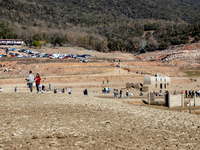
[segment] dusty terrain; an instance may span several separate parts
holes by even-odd
[[[174,91],[179,92],[186,89],[200,90],[200,85],[199,83],[200,79],[198,70],[199,64],[199,57],[195,54],[197,58],[191,57],[188,53],[187,57],[174,59],[178,54],[169,55],[162,55],[167,52],[148,53],[135,56],[131,54],[121,53],[101,53],[78,48],[61,48],[59,49],[39,49],[38,52],[51,53],[62,52],[60,53],[89,54],[93,56],[88,63],[79,63],[75,60],[52,60],[44,58],[27,59],[11,58],[0,58],[0,87],[4,90],[0,95],[0,149],[102,149],[200,149],[200,120],[198,115],[190,115],[187,108],[182,109],[178,108],[171,109],[164,107],[159,107],[145,105],[141,100],[145,100],[146,96],[141,97],[136,96],[139,91],[128,89],[135,94],[128,99],[114,99],[112,93],[114,88],[126,90],[126,82],[143,83],[143,79],[145,75],[153,75],[157,72],[171,77],[171,85],[169,91],[173,93]],[[41,83],[48,89],[50,83],[53,89],[58,89],[58,93],[53,95],[53,91],[46,91],[42,94],[36,94],[35,86],[33,93],[29,93],[29,89],[26,86],[26,80],[29,70],[32,70],[34,75],[38,72],[42,77]],[[73,95],[63,94],[59,90],[70,87]],[[106,95],[102,93],[102,87],[111,87],[111,93]],[[86,87],[89,92],[89,96],[84,96],[82,92]],[[112,59],[121,59],[120,67],[115,66],[119,64]],[[196,114],[200,108],[198,107],[192,111]],[[182,51],[189,47],[175,49]],[[14,93],[15,86],[17,86],[17,93]],[[197,44],[193,49],[199,50]],[[140,74],[142,70],[145,74]],[[164,62],[161,58],[165,58]],[[140,72],[137,75],[136,71]]]
[[[38,95],[40,94],[18,93],[1,93],[0,106],[1,111],[0,116],[1,127],[0,134],[0,149],[200,149],[200,127],[199,125],[200,121],[199,116],[167,110],[161,110],[131,105],[122,102],[122,100],[104,99],[95,98],[90,93],[88,97],[78,93],[74,93],[71,95],[59,93],[57,94],[49,93]]]

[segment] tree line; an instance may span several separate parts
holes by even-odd
[[[94,28],[86,27],[73,27],[67,30],[51,29],[47,30],[33,27],[29,28],[25,27],[17,28],[7,23],[4,22],[0,24],[0,37],[4,39],[13,39],[22,38],[24,42],[28,45],[38,46],[45,45],[49,43],[55,46],[62,46],[65,44],[76,45],[88,49],[92,49],[103,52],[118,51],[134,53],[137,52],[143,53],[142,52],[158,50],[163,50],[167,48],[172,45],[186,44],[190,42],[198,42],[200,39],[200,24],[191,25],[185,24],[179,24],[170,22],[166,23],[161,22],[147,23],[146,24],[121,22],[122,23],[115,23],[108,25],[100,25]],[[189,41],[191,37],[194,40]]]

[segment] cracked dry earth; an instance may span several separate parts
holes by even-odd
[[[0,149],[4,150],[17,149],[38,149],[64,149],[62,150],[71,149],[126,149],[200,149],[200,120],[199,116],[180,113],[180,112],[169,111],[131,105],[123,103],[120,100],[95,98],[94,95],[84,96],[80,93],[72,93],[72,95],[59,93],[55,94],[51,93],[38,94],[22,93],[0,93]]]

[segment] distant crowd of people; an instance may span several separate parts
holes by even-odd
[[[118,94],[118,91],[118,89],[114,89],[113,94],[114,94],[114,98],[118,98],[118,95],[119,94],[121,96],[119,98],[123,98],[123,93],[122,89],[121,89]],[[129,98],[129,92],[127,88],[126,93],[126,98]]]
[[[36,73],[36,74],[35,78],[32,73],[32,71],[29,71],[29,75],[27,79],[26,79],[28,83],[27,84],[30,89],[30,92],[33,92],[33,86],[36,86],[37,93],[43,93],[45,86],[40,84],[41,79],[39,73]],[[200,97],[200,90],[185,90],[185,92],[182,90],[180,93],[175,91],[174,90],[174,95],[183,94],[184,94],[187,99],[189,97],[192,98],[195,96],[196,93],[196,97]],[[119,98],[123,98],[123,93],[122,88],[119,92],[118,89],[115,89],[113,90],[114,98],[118,98],[118,94],[119,96]],[[162,89],[160,89],[159,92],[153,91],[155,92],[153,92],[155,96],[165,96],[168,92],[166,89],[164,93],[162,93]],[[106,94],[110,93],[110,87],[106,87],[102,88],[102,94]],[[67,88],[64,88],[60,91],[64,94],[66,89],[68,92],[68,94],[71,94],[71,89],[69,86],[68,90]],[[130,94],[127,88],[125,96],[128,99]],[[88,95],[88,91],[86,88],[83,92],[84,95]],[[141,94],[136,94],[139,96],[143,96],[144,94],[144,92],[139,93]],[[16,93],[17,91],[17,85],[14,90]],[[55,88],[54,93],[57,93],[57,91]],[[109,80],[107,80],[107,84],[109,84]],[[0,88],[0,92],[2,92],[2,88]],[[103,79],[103,83],[104,85],[104,81]]]
[[[195,90],[197,91],[191,90],[187,91],[189,90],[185,90],[185,97],[188,97],[193,98],[195,95],[196,93],[196,97],[200,97],[200,90]],[[182,90],[181,94],[184,94]]]
[[[193,98],[195,95],[196,93],[196,97],[200,97],[200,90],[195,90],[197,91],[193,90],[187,90],[183,91],[183,90],[180,92],[176,92],[176,89],[173,94],[174,95],[184,94],[185,98]],[[153,92],[155,96],[165,96],[166,92],[167,94],[168,92],[166,89],[164,93],[163,94],[161,88],[159,92],[153,91],[155,92]]]

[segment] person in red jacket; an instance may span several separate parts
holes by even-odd
[[[40,93],[39,89],[40,81],[41,79],[39,74],[37,72],[36,77],[34,80],[36,81],[36,85],[37,93]]]

